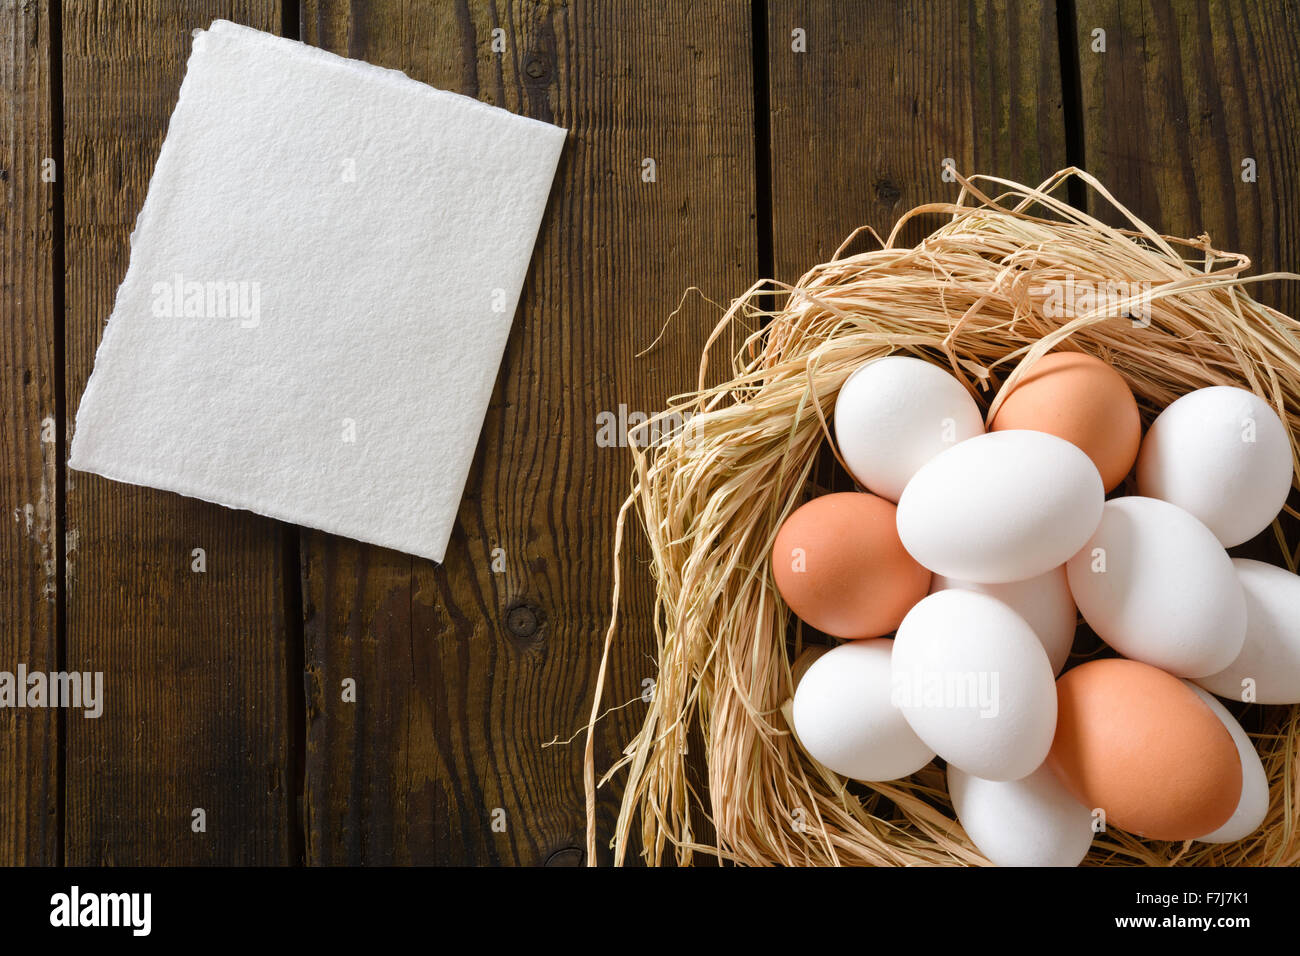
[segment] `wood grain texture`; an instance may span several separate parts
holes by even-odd
[[[942,181],[942,160],[950,157],[962,173],[990,173],[1036,183],[1065,165],[1066,154],[1055,5],[999,0],[976,2],[905,0],[867,4],[841,4],[826,0],[770,0],[768,6],[774,263],[777,278],[792,282],[813,265],[827,260],[854,229],[869,224],[886,237],[900,214],[923,202],[957,198],[958,185]],[[793,51],[794,30],[804,30],[807,52]],[[924,226],[905,233],[908,243],[922,238]],[[868,238],[854,250],[873,246]]]
[[[1300,271],[1300,65],[1300,6],[1281,0],[1225,4],[1206,2],[1144,2],[1079,0],[1077,18],[1086,165],[1128,207],[1160,231],[1185,237],[1207,232],[1219,248],[1249,254],[1257,272]],[[1251,294],[1291,315],[1300,314],[1300,283],[1256,285]],[[1243,182],[1243,160],[1256,160],[1257,182]],[[1095,52],[1093,30],[1105,31],[1105,52]]]
[[[105,713],[96,721],[70,715],[67,724],[66,860],[71,864],[271,864],[288,862],[293,809],[286,662],[287,651],[280,526],[273,521],[188,498],[68,471],[67,657],[69,668],[105,672]],[[97,345],[128,262],[128,242],[178,91],[194,30],[222,17],[275,32],[281,23],[279,5],[272,2],[141,2],[132,5],[66,2],[63,17],[67,275],[66,294],[68,430],[92,366]],[[206,549],[207,573],[191,572],[191,551]],[[194,808],[206,811],[206,832],[192,832]]]
[[[639,359],[690,285],[721,301],[745,289],[755,274],[750,7],[740,2],[697,5],[621,2],[360,4],[313,0],[303,5],[303,39],[571,130],[444,566],[314,533],[304,535],[305,657],[310,679],[306,762],[307,856],[310,863],[578,864],[584,861],[581,745],[542,747],[576,732],[586,719],[609,608],[613,518],[628,488],[630,458],[624,449],[597,444],[598,414],[654,410],[693,382],[700,348],[717,312],[693,298],[657,346]],[[608,703],[638,698],[642,679],[653,677],[652,590],[639,541],[627,556],[625,630],[612,662]],[[604,722],[597,763],[607,767],[643,718],[639,700]],[[602,797],[602,843],[611,832],[613,790]],[[341,681],[357,680],[357,703],[341,702]],[[657,182],[642,182],[644,158],[657,161]],[[504,812],[505,831],[492,830],[494,808]],[[506,49],[491,50],[497,28]]]
[[[55,157],[51,106],[50,21],[47,3],[0,3],[0,258],[0,669],[13,674],[20,665],[42,673],[58,669],[57,618],[58,584],[56,438],[56,397],[54,281],[55,196],[60,183],[42,179],[42,161]],[[0,709],[0,866],[57,863],[59,778],[57,711],[47,709]]]

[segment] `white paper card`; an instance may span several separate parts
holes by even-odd
[[[131,240],[131,259],[77,414],[69,467],[123,481],[172,491],[433,559],[443,560],[566,132],[562,129],[427,86],[400,74],[221,20],[196,36],[175,111]]]

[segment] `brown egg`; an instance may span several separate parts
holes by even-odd
[[[772,552],[773,573],[778,590],[792,611],[811,626],[837,637],[856,639],[880,637],[895,630],[908,610],[928,592],[931,574],[905,551],[896,530],[895,505],[875,495],[848,491],[815,498],[792,513],[777,533]]]
[[[1087,807],[1103,809],[1107,824],[1149,839],[1179,841],[1207,835],[1229,819],[1237,806],[1242,787],[1241,760],[1230,733],[1208,705],[1176,677],[1149,665],[1124,659],[1106,659],[1087,662],[1065,673],[1057,682],[1058,712],[1055,736],[1047,762],[1074,796]]]
[[[1120,374],[1100,359],[1078,352],[1055,352],[1041,357],[1007,395],[988,427],[990,431],[1018,429],[1046,432],[1071,442],[1090,456],[1100,473],[1107,493],[1117,487],[1132,468],[1140,447],[1141,427],[1139,411],[1131,390]]]

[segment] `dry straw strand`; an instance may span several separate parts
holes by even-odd
[[[731,304],[713,330],[702,354],[697,391],[675,397],[643,430],[685,422],[654,444],[631,443],[633,481],[615,528],[614,593],[585,748],[588,861],[597,863],[596,790],[626,772],[611,844],[616,864],[638,851],[647,863],[693,863],[697,854],[746,865],[987,865],[954,819],[941,770],[933,764],[911,778],[886,784],[849,784],[808,759],[789,731],[791,621],[770,574],[769,555],[777,528],[808,495],[818,450],[832,441],[828,422],[841,384],[866,360],[893,352],[912,354],[950,369],[987,412],[1041,355],[1058,348],[1089,352],[1111,363],[1131,385],[1147,423],[1172,400],[1196,388],[1226,383],[1251,388],[1271,403],[1291,431],[1294,458],[1300,418],[1300,323],[1248,295],[1251,282],[1300,278],[1287,272],[1248,277],[1249,258],[1213,249],[1208,237],[1164,237],[1132,214],[1091,175],[1069,167],[1035,188],[993,176],[959,176],[959,199],[925,204],[904,214],[878,250],[846,255],[852,236],[830,261],[811,268],[794,286],[759,281]],[[1270,815],[1257,833],[1233,845],[1153,843],[1113,830],[1098,836],[1085,863],[1117,865],[1300,865],[1300,706],[1263,708],[1255,738],[1271,784]],[[648,541],[655,587],[656,686],[641,728],[619,761],[596,781],[594,737],[613,641],[618,638],[625,526],[634,515]],[[1045,291],[1072,282],[1119,290],[1083,313],[1055,319],[1045,307]],[[1057,196],[1073,176],[1083,181],[1125,224],[1119,228],[1069,205]],[[738,331],[744,333],[724,383],[708,385],[711,352]],[[1280,561],[1296,571],[1294,509],[1274,524]],[[899,244],[908,223],[938,215],[944,222],[913,248]],[[703,749],[706,788],[697,789],[689,772],[688,740]]]

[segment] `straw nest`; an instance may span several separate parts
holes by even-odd
[[[1188,240],[1163,236],[1128,212],[1093,176],[1067,168],[1035,188],[990,176],[959,177],[958,201],[926,204],[906,213],[877,250],[835,258],[808,271],[794,287],[761,281],[732,303],[703,350],[698,391],[677,397],[644,428],[671,430],[667,438],[633,447],[632,489],[617,518],[613,606],[584,752],[589,861],[596,860],[596,788],[621,779],[623,795],[611,843],[617,864],[639,852],[648,863],[692,863],[698,856],[751,865],[931,865],[987,863],[955,820],[938,765],[888,785],[850,783],[810,761],[790,734],[791,663],[805,637],[774,589],[768,556],[779,525],[817,486],[819,452],[834,441],[828,426],[839,388],[862,362],[895,351],[922,357],[953,372],[987,412],[1041,355],[1055,349],[1077,349],[1103,358],[1125,377],[1138,399],[1145,425],[1174,398],[1200,387],[1229,384],[1250,388],[1274,406],[1295,437],[1300,430],[1300,323],[1247,295],[1248,284],[1295,275],[1246,276],[1248,257],[1214,250],[1207,235]],[[1157,843],[1112,830],[1097,837],[1085,865],[1294,865],[1300,862],[1300,707],[1239,706],[1235,709],[1259,749],[1272,787],[1265,826],[1237,844]],[[656,596],[657,680],[643,725],[614,766],[597,781],[593,743],[612,642],[620,637],[621,555],[629,517],[636,517],[648,539]],[[1049,319],[1043,291],[1071,282],[1109,290],[1087,311]],[[1067,204],[1059,195],[1072,175],[1086,182],[1126,223],[1118,229]],[[1267,558],[1296,570],[1297,512],[1289,507],[1274,525]],[[708,385],[710,352],[738,332],[745,334],[725,383]],[[938,215],[942,224],[915,247],[899,244],[900,231],[915,219]],[[1079,641],[1071,663],[1099,650]]]

